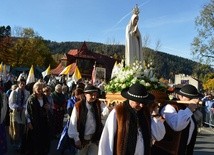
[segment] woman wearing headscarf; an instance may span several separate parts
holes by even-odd
[[[43,83],[38,82],[34,84],[33,89],[33,94],[28,98],[27,105],[26,113],[27,119],[27,129],[26,152],[24,152],[28,155],[46,155],[49,153],[50,143],[50,131],[48,115],[48,111],[50,110],[50,106],[45,95],[43,93]]]

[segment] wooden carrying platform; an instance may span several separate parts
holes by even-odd
[[[165,92],[157,91],[148,91],[155,96],[155,102],[158,103],[163,104],[167,103],[171,103],[175,102],[173,103],[186,104],[194,104],[193,102],[189,101],[182,101],[170,100],[169,101],[168,96]],[[126,100],[124,97],[122,97],[120,93],[107,93],[106,95],[106,99],[99,99],[99,100],[104,102],[108,105],[113,104],[111,103],[117,104],[121,103]],[[202,104],[202,102],[198,102],[200,103],[194,103],[197,104]]]
[[[106,102],[107,105],[114,104],[112,103],[117,104],[122,103],[122,102],[126,100],[126,99],[122,97],[120,93],[107,93],[106,95],[106,99],[100,99],[98,100]]]
[[[201,106],[202,102],[200,101],[197,103],[191,102],[193,101],[184,101],[176,100],[178,101],[174,100],[169,100],[165,102],[168,103],[173,103],[186,104],[200,104]]]

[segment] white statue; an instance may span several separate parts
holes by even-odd
[[[141,35],[139,30],[138,28],[138,24],[139,16],[138,18],[139,10],[139,9],[137,5],[136,6],[133,10],[133,14],[130,21],[127,26],[126,29],[126,38],[125,55],[125,65],[128,66],[132,64],[137,60],[142,61],[143,61],[142,41]]]

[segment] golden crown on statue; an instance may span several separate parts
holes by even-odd
[[[134,15],[135,13],[137,16],[140,12],[140,11],[137,4],[136,5],[133,9],[132,11]]]

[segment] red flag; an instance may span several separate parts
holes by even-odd
[[[92,83],[94,86],[96,79],[96,66],[94,64],[92,72]]]

